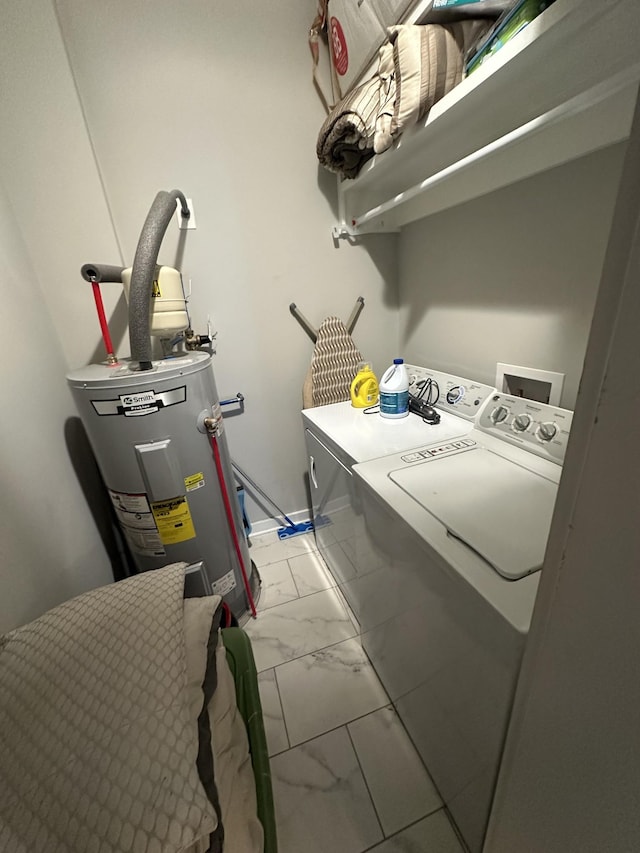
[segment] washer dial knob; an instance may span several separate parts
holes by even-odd
[[[557,434],[558,428],[556,424],[552,422],[543,422],[537,427],[536,434],[537,438],[542,442],[550,442],[555,436]]]
[[[490,416],[490,420],[496,425],[504,422],[509,414],[509,409],[503,405],[499,405],[491,412]]]
[[[456,385],[449,389],[446,395],[446,399],[448,403],[453,405],[458,403],[464,397],[465,389],[461,385]]]
[[[513,421],[512,426],[513,430],[517,432],[523,432],[527,430],[531,424],[532,418],[529,414],[523,413],[516,416]]]

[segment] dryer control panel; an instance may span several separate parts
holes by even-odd
[[[570,431],[573,413],[567,410],[519,397],[494,392],[490,397],[477,422],[477,428],[536,454],[561,464],[563,463]]]
[[[491,396],[496,393],[495,388],[463,377],[409,364],[405,364],[410,380],[409,390],[411,394],[440,409],[470,420],[475,418],[482,407]]]

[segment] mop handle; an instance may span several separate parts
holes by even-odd
[[[290,527],[295,527],[295,523],[291,519],[259,485],[232,459],[232,465],[240,475],[244,479],[264,498],[278,511],[285,521]]]

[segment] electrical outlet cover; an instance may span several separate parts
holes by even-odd
[[[552,405],[559,406],[565,377],[563,373],[503,363],[497,363],[495,384],[498,391]]]

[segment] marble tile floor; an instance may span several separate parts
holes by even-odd
[[[437,792],[361,646],[356,623],[316,548],[313,533],[279,541],[275,532],[251,539],[250,554],[263,579],[257,617],[243,626],[250,637],[259,674],[259,684],[270,757],[280,853],[464,853]]]

